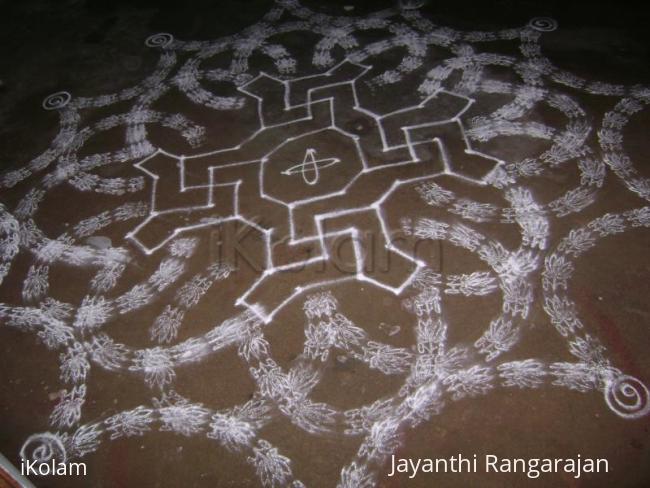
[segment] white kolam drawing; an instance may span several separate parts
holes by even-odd
[[[48,149],[23,166],[0,176],[0,189],[30,182],[30,188],[14,208],[0,204],[0,280],[22,281],[22,301],[0,304],[0,323],[36,336],[45,347],[59,352],[60,381],[66,390],[49,417],[50,430],[28,436],[19,455],[26,459],[77,460],[117,438],[146,435],[154,430],[211,438],[216,448],[235,452],[253,467],[263,487],[305,486],[293,475],[291,459],[259,434],[262,427],[282,416],[312,436],[357,436],[361,447],[332,483],[351,488],[375,486],[379,470],[400,445],[400,432],[418,427],[457,401],[503,388],[535,389],[559,387],[592,395],[623,419],[637,419],[650,413],[648,386],[610,360],[596,332],[581,318],[571,292],[572,271],[583,255],[609,237],[650,226],[650,208],[643,203],[619,213],[607,213],[558,235],[556,223],[596,203],[606,176],[616,178],[641,201],[650,199],[650,184],[624,150],[623,128],[650,103],[650,88],[589,81],[556,67],[544,54],[539,39],[561,27],[551,18],[533,18],[527,25],[495,31],[463,31],[435,24],[418,11],[419,1],[364,16],[330,16],[312,11],[295,0],[279,0],[260,22],[235,35],[211,41],[184,41],[169,33],[154,34],[143,43],[160,54],[156,69],[141,83],[114,93],[82,98],[63,89],[42,101],[42,109],[59,114],[59,131]],[[231,306],[237,312],[202,335],[178,341],[187,314],[208,294],[238,277],[234,263],[216,260],[198,271],[189,264],[211,229],[233,222],[252,227],[262,238],[264,268]],[[177,370],[234,348],[257,386],[252,400],[218,411],[175,392]],[[310,398],[335,350],[381,373],[405,378],[399,392],[359,408],[344,410]],[[341,283],[357,283],[399,297],[411,317],[412,348],[400,348],[371,339],[364,324],[351,321],[336,295]],[[171,91],[219,117],[254,105],[258,127],[235,146],[206,151],[206,130],[187,113],[168,113],[156,108],[156,102]],[[84,415],[88,378],[93,368],[138,376],[151,392],[152,402],[91,420]],[[71,192],[96,193],[116,204],[73,223],[61,235],[48,235],[36,222],[47,194],[61,185]],[[485,322],[473,343],[457,344],[449,340],[446,298],[499,295],[502,310]],[[503,360],[529,330],[529,314],[537,299],[573,360],[554,362],[533,357]],[[412,255],[392,239],[396,231],[416,239],[441,241],[475,255],[484,266],[466,274],[438,273],[424,257]],[[283,368],[273,356],[265,332],[279,312],[290,306],[304,310],[304,349],[290,368]],[[418,101],[382,114],[364,105],[362,94],[416,79]],[[399,276],[386,278],[367,271],[360,218],[375,230],[385,253],[401,263]],[[145,323],[152,345],[137,349],[111,338],[111,324],[158,306],[154,323]],[[315,277],[309,270],[331,260],[333,238],[350,236],[354,252],[354,272]],[[62,266],[93,272],[77,302],[62,301],[49,275]],[[579,184],[544,202],[530,182],[562,167],[579,173]],[[545,149],[527,158],[510,160],[482,149],[497,138],[533,140]],[[431,213],[406,213],[396,229],[384,207],[397,191],[413,193]],[[317,36],[309,66],[300,64],[290,49],[274,40],[275,35],[308,32]],[[186,155],[152,144],[147,131],[156,124],[176,132],[196,151]],[[118,128],[125,134],[123,146],[89,155],[82,151],[94,136]],[[575,92],[616,99],[601,122],[589,117]],[[147,279],[116,293],[135,258],[159,263]],[[499,193],[501,206],[449,188],[448,181]],[[470,110],[489,95],[508,102],[477,116]],[[115,112],[85,126],[81,122],[83,113],[115,106]],[[120,242],[91,240],[114,226],[127,228]],[[386,52],[402,54],[398,65],[378,73],[376,67]],[[499,228],[517,229],[518,246],[500,241]],[[564,122],[552,125],[533,116],[541,106]],[[101,177],[101,169],[112,166],[129,168],[128,176]],[[11,272],[19,254],[31,262],[23,277]],[[514,55],[489,51],[494,41],[511,43]],[[228,95],[210,91],[208,80],[233,85]],[[302,246],[316,250],[306,258],[297,253],[287,260],[285,251]],[[230,59],[224,68],[205,67],[216,55]],[[255,62],[260,56],[271,61],[275,71],[260,70]],[[367,43],[360,33],[381,30],[383,38]],[[365,190],[380,172],[383,186],[373,193]],[[494,67],[510,72],[509,82],[492,75]],[[289,292],[279,292],[278,283],[293,279]],[[448,54],[446,60],[427,56],[434,49]],[[174,297],[162,304],[160,294],[171,289]],[[356,119],[363,131],[340,122]],[[493,223],[496,232],[484,232],[482,223]],[[263,223],[255,218],[270,209]]]

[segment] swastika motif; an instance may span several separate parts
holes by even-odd
[[[650,88],[586,80],[556,66],[544,55],[540,40],[561,27],[553,19],[535,18],[523,26],[487,32],[458,30],[433,23],[413,5],[362,15],[331,16],[312,11],[295,0],[276,0],[264,19],[234,36],[208,41],[182,41],[167,33],[153,34],[144,44],[160,57],[149,78],[113,94],[84,98],[62,90],[44,99],[42,109],[59,116],[59,131],[48,149],[31,161],[0,176],[3,202],[0,206],[0,322],[3,328],[31,334],[58,358],[59,402],[25,438],[20,454],[25,459],[66,461],[102,454],[105,443],[144,436],[156,431],[206,439],[241,460],[261,487],[305,487],[293,455],[271,439],[273,425],[283,422],[311,439],[355,439],[358,444],[330,485],[344,488],[377,486],[379,473],[403,443],[403,432],[424,426],[460,400],[486,395],[499,389],[530,390],[531,402],[542,388],[561,388],[586,394],[622,421],[645,417],[650,411],[649,393],[642,372],[619,363],[588,319],[573,287],[578,267],[603,243],[650,228],[650,181],[626,150],[626,130],[650,102]],[[241,403],[212,405],[183,392],[190,370],[224,357],[244,368],[234,382],[252,386]],[[331,368],[354,363],[398,386],[360,404],[344,407],[318,390]],[[103,381],[101,375],[114,377],[117,385],[135,383],[153,399],[89,408]],[[261,266],[251,270],[211,251],[227,247],[226,238],[244,227]],[[466,301],[470,309],[485,298],[485,320],[462,336],[454,334],[464,326],[449,313],[453,301]],[[535,324],[559,342],[563,356],[540,346],[532,356],[520,348]],[[387,302],[385,313],[404,316],[379,335],[367,316],[356,317],[352,301],[369,316]],[[613,203],[610,211],[594,215],[607,183],[617,184],[628,199]],[[584,96],[614,100],[597,126]],[[227,392],[235,383],[218,384],[226,373],[218,362],[201,380]],[[467,267],[450,271],[440,264],[442,244]],[[301,341],[296,352],[281,357],[287,330]],[[101,143],[101,135],[119,131],[121,142]],[[294,35],[305,40],[299,49],[281,36]],[[349,270],[338,265],[339,252],[350,258]]]
[[[370,68],[345,61],[320,75],[282,81],[263,73],[237,89],[258,99],[260,129],[237,147],[194,156],[176,156],[162,149],[135,165],[156,180],[149,216],[128,236],[146,253],[154,252],[183,232],[235,219],[259,228],[266,242],[267,266],[259,280],[239,300],[267,323],[279,308],[308,289],[350,278],[330,276],[315,282],[293,273],[292,278],[297,284],[290,296],[278,296],[275,281],[284,279],[280,273],[300,268],[310,277],[309,267],[328,259],[327,238],[347,231],[356,239],[362,235],[355,227],[342,231],[347,224],[345,216],[369,212],[378,220],[387,252],[412,263],[406,275],[393,284],[364,273],[363,256],[356,252],[357,272],[354,278],[380,286],[398,294],[409,284],[422,264],[393,246],[382,213],[381,203],[398,187],[442,175],[452,175],[483,186],[500,161],[472,150],[468,143],[460,117],[472,103],[471,99],[440,90],[417,105],[384,115],[377,115],[359,105],[356,84]],[[329,148],[338,148],[333,161],[342,161],[337,171],[322,184],[282,186],[281,176],[293,168],[291,154],[325,152]],[[304,260],[299,252],[295,261],[279,263],[273,253],[282,252],[284,246],[316,245],[320,249]],[[191,215],[200,222],[164,230],[161,222],[176,214]],[[464,164],[470,171],[456,166],[449,156],[447,145],[464,145]],[[171,209],[164,207],[170,191],[188,194],[188,203]],[[383,171],[382,188],[367,192],[366,175]],[[365,134],[359,135],[344,129],[350,120],[370,128]],[[280,217],[264,226],[254,223],[254,217],[261,214]],[[356,198],[357,205],[348,208],[346,201],[353,192],[366,193],[365,198]],[[162,183],[161,173],[174,174],[176,167],[179,173],[175,181]],[[371,153],[374,144],[382,148],[381,158]],[[279,214],[270,208],[280,205],[287,211]],[[228,194],[227,198],[218,198],[217,193]],[[241,196],[249,189],[250,197]]]

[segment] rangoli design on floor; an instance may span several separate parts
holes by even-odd
[[[22,302],[0,304],[1,323],[35,335],[46,348],[59,351],[60,379],[67,389],[49,417],[51,430],[27,437],[20,455],[27,459],[77,460],[118,438],[147,435],[152,429],[213,439],[216,447],[240,454],[251,465],[263,486],[305,486],[293,473],[291,460],[259,433],[280,416],[311,435],[352,436],[361,439],[360,449],[339,474],[338,487],[371,487],[377,482],[377,473],[399,446],[401,433],[429,420],[459,399],[487,394],[496,388],[534,389],[550,385],[602,397],[612,413],[630,420],[649,413],[648,387],[611,362],[595,331],[580,319],[569,285],[577,261],[606,238],[650,225],[650,207],[642,203],[623,212],[605,214],[560,236],[553,233],[556,223],[594,204],[606,177],[617,178],[642,202],[650,199],[650,185],[624,151],[623,129],[650,101],[650,88],[591,82],[555,67],[543,54],[539,39],[559,27],[551,18],[535,18],[525,26],[490,32],[465,32],[434,24],[416,9],[388,9],[364,17],[320,15],[292,0],[280,0],[260,22],[234,36],[206,42],[181,41],[166,33],[153,35],[144,43],[161,54],[149,79],[115,94],[86,98],[62,91],[43,100],[43,110],[58,112],[61,129],[48,149],[25,166],[0,176],[1,188],[29,187],[16,207],[0,206],[0,282],[22,283]],[[257,233],[264,253],[262,269],[232,305],[233,314],[202,335],[178,341],[186,315],[210,293],[238,277],[236,263],[218,259],[199,268],[193,260],[212,230],[234,222]],[[174,388],[177,370],[235,348],[257,386],[251,401],[218,411],[179,395]],[[342,410],[310,398],[327,364],[341,357],[357,360],[380,373],[404,378],[400,391],[356,409]],[[343,283],[358,283],[400,298],[413,319],[407,330],[414,347],[404,348],[374,340],[364,324],[354,323],[340,304],[336,289]],[[88,380],[94,368],[140,377],[156,399],[98,420],[84,417]],[[210,111],[219,120],[255,106],[258,127],[234,146],[212,148],[204,127],[188,113],[168,113],[155,104],[170,93]],[[501,313],[487,320],[473,344],[451,343],[444,308],[446,298],[494,295],[501,295]],[[92,194],[116,204],[75,222],[61,235],[49,235],[38,222],[47,195],[62,187],[71,193]],[[551,362],[514,355],[537,297],[574,360]],[[276,362],[264,332],[287,306],[304,310],[304,349],[287,370]],[[425,255],[412,255],[397,236],[443,242],[478,257],[485,267],[466,274],[439,273]],[[111,327],[151,306],[158,307],[157,318],[148,326],[152,346],[136,349],[111,338]],[[542,201],[530,183],[552,171],[571,167],[579,171],[579,183],[551,201]],[[363,95],[415,83],[418,100],[387,112],[368,107]],[[398,191],[415,195],[431,213],[402,215],[397,229],[385,208]],[[78,301],[61,300],[53,275],[93,270]],[[193,150],[185,154],[151,142],[147,131],[156,125],[177,132]],[[278,36],[306,32],[318,37],[304,66]],[[601,122],[594,124],[575,92],[616,100]],[[513,139],[532,141],[530,157],[510,159],[487,143]],[[150,277],[117,293],[135,259],[157,263]],[[116,129],[125,134],[124,145],[89,154],[86,148],[95,136]],[[351,272],[331,265],[336,238],[348,238],[354,259]],[[503,206],[477,200],[447,186],[451,180],[464,188],[488,189],[501,195]],[[366,252],[368,235],[378,239],[381,257],[392,264],[384,274],[369,262],[378,254]],[[518,230],[519,246],[509,245],[498,236],[500,227]],[[116,112],[83,126],[84,115],[115,106]],[[542,106],[565,124],[551,125],[534,116]],[[493,41],[512,44],[512,55],[489,51]],[[120,228],[122,242],[107,243],[97,236]],[[28,270],[19,277],[13,264],[19,259],[29,259]],[[362,42],[364,31],[382,31],[382,39]],[[257,68],[258,59],[271,60],[274,72]],[[232,89],[211,92],[209,81]],[[125,169],[121,176],[103,171],[110,167]],[[376,66],[395,66],[379,73]]]

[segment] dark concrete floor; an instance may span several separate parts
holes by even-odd
[[[649,143],[650,63],[646,13],[620,4],[601,7],[590,2],[428,3],[418,10],[397,9],[393,1],[186,2],[163,8],[158,2],[0,2],[0,340],[0,451],[19,467],[21,457],[87,462],[86,477],[29,477],[36,486],[235,486],[489,486],[641,487],[650,484],[648,316],[650,222]],[[389,477],[391,454],[401,458],[448,458],[459,454],[511,458],[607,458],[610,472],[589,474],[548,473],[535,480],[521,473],[444,473]],[[330,259],[304,263],[324,249]],[[291,246],[286,236],[292,233],[305,242]]]

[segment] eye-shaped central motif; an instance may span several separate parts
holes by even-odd
[[[326,127],[319,130],[294,137],[280,143],[264,156],[261,167],[261,190],[268,198],[277,200],[281,205],[292,206],[302,206],[315,199],[324,200],[352,191],[354,181],[362,177],[364,170],[364,149],[355,138],[335,128]]]
[[[317,159],[316,150],[312,148],[310,148],[305,151],[305,155],[302,162],[294,165],[280,173],[287,176],[298,174],[300,174],[304,182],[311,186],[315,185],[319,182],[321,170],[337,164],[342,161],[338,158],[331,158]]]
[[[40,461],[80,459],[110,441],[142,436],[156,430],[210,439],[215,447],[252,465],[263,487],[305,488],[287,455],[306,444],[302,435],[342,440],[340,454],[353,444],[360,447],[340,472],[338,488],[375,487],[382,467],[403,443],[403,431],[420,427],[457,401],[504,389],[562,388],[602,393],[607,407],[620,418],[636,419],[650,414],[650,394],[643,376],[637,379],[617,367],[593,325],[571,281],[593,248],[624,233],[650,229],[650,206],[606,213],[588,222],[563,218],[604,200],[597,193],[612,172],[636,195],[650,201],[650,180],[642,177],[624,151],[624,130],[633,115],[650,104],[650,88],[590,82],[552,65],[539,40],[558,23],[541,17],[520,28],[465,32],[434,24],[415,10],[423,1],[399,1],[400,8],[361,17],[332,17],[303,8],[297,0],[276,0],[276,7],[257,25],[225,40],[182,42],[165,33],[151,36],[145,44],[163,51],[156,72],[142,83],[115,94],[76,98],[66,91],[53,94],[42,105],[61,114],[60,132],[46,153],[0,178],[2,200],[13,201],[13,187],[53,165],[12,211],[0,203],[0,279],[11,283],[7,303],[0,303],[0,326],[37,335],[47,348],[59,351],[60,379],[66,386],[50,416],[51,431],[27,437],[20,457]],[[116,400],[98,420],[96,407],[86,413],[83,403],[100,401],[107,377],[94,371],[115,374],[111,382],[138,375],[158,396],[135,407],[129,378],[124,407]],[[177,156],[170,151],[177,143],[146,130],[155,124],[178,132],[194,149],[214,129],[219,150]],[[588,94],[622,97],[604,117],[597,136],[604,158],[595,153]],[[88,156],[90,137],[124,125],[126,146]],[[556,357],[539,329],[527,334],[539,321],[554,329],[567,346],[568,353]],[[548,202],[561,171],[570,185],[571,160],[580,172],[579,185]],[[79,220],[56,239],[49,235],[59,217],[59,201]],[[260,261],[251,271],[213,248],[241,250]],[[194,122],[204,108],[238,113],[218,116],[206,128]],[[97,246],[100,232],[120,241],[125,237],[138,248]],[[101,213],[91,214],[78,192],[97,192]],[[273,59],[278,75],[258,74],[259,54]],[[237,93],[209,91],[203,82],[234,82]],[[178,92],[200,107],[187,113],[176,105]],[[395,97],[385,100],[376,89],[393,84]],[[148,323],[152,345],[142,346],[143,323]],[[219,410],[207,402],[205,383],[218,399]],[[71,185],[75,193],[49,191],[64,183]],[[301,70],[310,54],[317,73]],[[214,69],[231,53],[231,69]],[[147,198],[132,202],[129,196],[147,189]],[[22,301],[15,306],[15,285],[22,286]],[[131,161],[148,177],[133,176]],[[308,474],[302,455],[297,472]],[[408,242],[429,246],[422,254]],[[120,206],[105,208],[110,195]],[[295,54],[295,38],[306,40]],[[503,162],[474,148],[501,155]],[[310,53],[308,40],[320,36]],[[245,369],[235,369],[234,353]],[[99,120],[110,105],[115,112]]]

